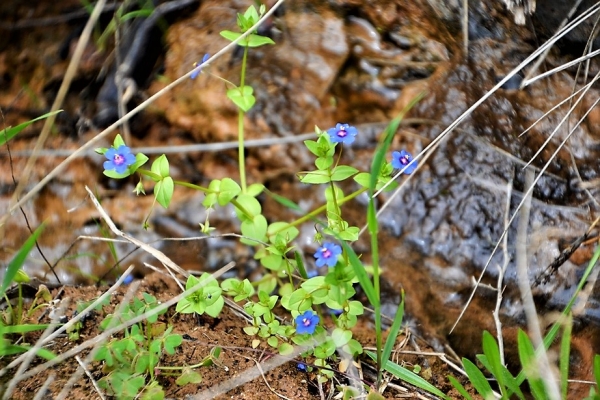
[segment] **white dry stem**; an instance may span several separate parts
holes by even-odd
[[[105,400],[106,398],[97,383],[93,376],[89,371],[83,361],[79,356],[75,356],[76,361],[77,361],[80,366],[80,367],[85,373],[88,378],[91,382],[94,388],[102,400]]]
[[[113,328],[108,329],[101,334],[61,354],[55,358],[37,366],[20,377],[20,380],[27,379],[37,374],[62,362],[66,359],[74,356],[86,349],[94,346],[105,341],[114,334],[132,325],[147,319],[152,316],[156,315],[174,305],[182,299],[197,291],[206,285],[207,281],[202,281],[187,290],[163,303],[143,314],[133,318]],[[235,266],[235,262],[230,262],[222,268],[211,274],[215,279],[231,269]]]
[[[131,147],[132,153],[140,152],[147,155],[152,154],[180,154],[194,152],[219,152],[231,149],[237,149],[239,145],[239,141],[230,141],[228,142],[206,143],[183,145],[154,146],[152,147]],[[318,138],[315,133],[305,133],[300,135],[281,137],[277,137],[258,139],[249,139],[244,142],[245,148],[262,147],[301,142],[305,140]],[[55,149],[53,150],[43,150],[37,153],[40,156],[55,157],[62,157],[72,155],[72,150],[67,150]],[[23,150],[19,151],[11,151],[12,158],[19,157],[28,156],[33,152],[30,150]],[[91,150],[84,153],[80,153],[78,157],[84,157],[98,154]]]
[[[594,103],[568,133],[539,172],[538,176],[535,179],[532,186],[528,188],[524,195],[515,212],[509,221],[507,226],[510,226],[514,220],[518,212],[524,203],[527,197],[532,191],[547,169],[552,161],[570,138],[571,136],[578,127],[585,119],[596,105],[600,102],[600,97]],[[504,229],[485,265],[478,280],[478,284],[480,283],[492,259],[499,247],[504,237],[507,233],[509,229]],[[466,304],[450,331],[451,334],[461,319],[474,296],[477,288],[477,285],[473,290]],[[594,78],[590,84],[586,85],[586,89],[580,96],[584,96],[591,87],[591,85],[600,79],[600,72]]]
[[[47,399],[47,391],[50,385],[55,379],[55,373],[51,372],[48,376],[43,385],[39,388],[34,397],[33,400],[42,400]]]
[[[548,47],[540,57],[533,65],[528,72],[520,85],[520,89],[522,89],[526,86],[531,83],[530,79],[538,70],[540,66],[546,58],[552,47]],[[570,19],[571,19],[575,12],[579,7],[583,0],[577,0],[571,9],[566,18],[562,21],[557,30],[559,32],[564,29]],[[576,24],[576,20],[571,22]]]
[[[536,348],[543,349],[544,344],[543,342],[542,333],[529,280],[528,272],[527,235],[531,206],[531,191],[529,190],[519,211],[519,218],[517,230],[516,245],[516,259],[517,281],[527,322],[528,332],[533,344]],[[547,351],[540,351],[536,353],[536,362],[540,376],[545,385],[546,393],[551,400],[560,400],[560,390],[558,386],[557,381],[553,375],[548,356]],[[529,189],[534,187],[534,181],[535,173],[529,168],[525,173],[525,188]]]
[[[255,367],[249,368],[227,380],[188,398],[190,400],[210,400],[235,388],[251,381],[265,373],[268,372],[288,362],[307,350],[309,348],[302,346],[296,346],[292,352],[284,357],[277,354],[262,364],[262,368]],[[317,346],[323,342],[325,337],[324,335],[321,343],[316,343],[315,346]]]
[[[503,343],[502,325],[499,314],[503,298],[504,287],[503,284],[504,276],[511,259],[508,250],[508,235],[505,235],[502,241],[502,243],[504,262],[502,266],[499,267],[496,291],[497,290],[496,304],[493,313],[493,315],[496,327],[500,359],[502,365],[505,365],[504,342]],[[513,182],[511,179],[506,186],[506,204],[504,222],[504,228],[506,231],[509,227],[509,218],[512,193]]]
[[[150,97],[92,139],[75,151],[60,164],[50,172],[28,192],[15,203],[17,196],[13,196],[12,204],[0,220],[0,226],[1,228],[16,210],[27,202],[47,184],[58,175],[75,159],[81,154],[92,148],[101,140],[125,122],[129,120],[157,99],[167,93],[182,82],[186,81],[189,77],[196,69],[196,67],[179,78],[172,82],[155,94]],[[249,35],[261,25],[265,20],[271,16],[274,12],[286,0],[278,0],[261,18],[256,24],[207,60],[203,65],[208,66],[214,60],[232,50],[238,43]]]
[[[67,323],[63,325],[47,337],[42,336],[40,344],[42,346],[47,344],[54,339],[65,332],[83,318],[96,307],[114,292],[115,292],[131,272],[134,266],[130,266],[117,281],[114,285],[110,288],[101,296],[93,302],[75,317],[71,318]],[[33,347],[28,352],[23,354],[13,361],[7,366],[0,371],[0,377],[4,376],[8,370],[15,367],[24,361],[26,357],[29,357],[28,353],[35,354]]]
[[[189,277],[189,273],[181,268],[162,252],[147,244],[119,230],[100,204],[90,189],[86,185],[85,188],[89,195],[94,205],[110,229],[114,234],[123,238],[147,252],[153,256],[163,264],[168,269],[175,271],[185,277]],[[182,284],[177,280],[175,280],[182,290],[184,290]]]
[[[581,16],[576,23],[572,23],[556,34],[547,41],[511,71],[491,89],[456,119],[443,131],[420,153],[415,156],[412,161],[403,168],[394,176],[392,180],[396,180],[399,176],[403,174],[405,170],[436,148],[438,143],[444,139],[449,134],[477,108],[490,97],[510,79],[539,56],[547,49],[554,45],[558,40],[567,34],[581,22],[590,17],[591,13],[589,12]],[[374,194],[374,198],[381,193],[391,182],[390,181]],[[407,180],[410,180],[416,174],[409,175]],[[417,171],[422,166],[418,165]],[[597,6],[600,8],[600,2]]]

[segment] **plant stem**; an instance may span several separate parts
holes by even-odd
[[[238,112],[238,157],[239,171],[241,188],[244,195],[247,191],[246,182],[245,159],[244,150],[244,112],[240,109]]]
[[[238,158],[240,181],[242,192],[244,195],[247,191],[246,180],[245,162],[244,147],[244,111],[239,108],[238,115]],[[243,91],[245,85],[245,81],[247,61],[248,47],[244,46],[244,51],[241,70],[240,89]]]
[[[273,236],[280,232],[293,226],[297,226],[305,222],[314,218],[321,213],[327,209],[327,205],[325,204],[302,217],[288,224],[273,232],[268,236]],[[364,187],[344,197],[338,201],[338,206],[342,205],[348,201],[354,199],[354,198],[368,190],[369,189]]]

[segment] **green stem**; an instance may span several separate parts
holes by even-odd
[[[246,182],[245,159],[244,154],[244,113],[240,108],[238,116],[238,159],[240,180],[242,192],[244,195],[247,191]]]
[[[244,114],[243,110],[239,109],[238,114],[238,158],[240,181],[242,192],[244,195],[247,191],[246,180],[245,162],[244,151]],[[241,70],[240,90],[244,90],[246,71],[247,61],[248,47],[244,46],[244,51]]]
[[[212,193],[212,191],[207,188],[197,185],[188,182],[180,181],[174,181],[174,184],[185,187],[204,192],[206,194]]]
[[[280,232],[293,226],[297,226],[305,222],[314,218],[321,213],[326,210],[327,205],[326,204],[312,211],[306,215],[274,231],[268,236],[273,236]],[[349,195],[344,197],[338,201],[338,205],[340,206],[349,201],[368,190],[368,188],[362,188]]]
[[[377,232],[371,234],[372,257],[373,277],[373,284],[377,300],[378,298],[377,304],[374,305],[374,311],[376,335],[377,361],[378,370],[377,385],[378,389],[380,387],[382,379],[383,366],[382,353],[383,349],[382,334],[381,311],[380,294],[379,264],[377,236]]]

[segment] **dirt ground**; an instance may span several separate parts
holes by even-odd
[[[158,320],[175,326],[173,332],[185,335],[184,340],[174,356],[164,356],[160,362],[160,366],[176,366],[191,365],[202,361],[216,345],[222,349],[219,364],[196,369],[202,376],[202,383],[179,386],[175,383],[176,377],[159,376],[158,380],[164,390],[166,397],[181,399],[187,396],[208,396],[199,398],[232,399],[320,399],[320,395],[315,373],[303,371],[297,367],[299,359],[290,359],[272,370],[266,370],[268,362],[274,355],[265,343],[254,350],[251,343],[253,338],[242,332],[247,322],[226,305],[220,317],[215,319],[205,315],[198,318],[191,315],[176,314],[173,307]],[[410,369],[420,365],[420,375],[452,397],[458,397],[446,378],[450,374],[465,383],[462,378],[452,371],[422,340],[404,333],[398,336],[393,360]],[[54,398],[65,386],[67,382],[80,366],[74,358],[69,359],[19,383],[11,398],[17,400],[33,398],[49,376],[55,377],[43,398]],[[151,294],[163,302],[180,292],[173,280],[157,272],[143,278],[136,295],[141,298],[142,291]],[[102,333],[98,328],[103,317],[100,313],[94,313],[87,318],[78,340],[70,341],[65,335],[54,340],[47,349],[60,354]],[[88,399],[100,398],[91,380],[101,379],[103,365],[99,362],[91,362],[87,374],[76,380],[67,398]],[[52,290],[55,297],[61,291],[60,300],[69,305],[65,315],[71,318],[77,302],[93,300],[101,295],[105,288],[88,287],[63,287]],[[387,375],[388,384],[384,394],[385,398],[427,397],[424,392]],[[374,346],[374,333],[371,322],[366,315],[353,330],[355,337],[366,347]],[[373,363],[364,355],[358,362],[359,370],[363,377],[363,384],[371,385],[375,379]],[[333,380],[324,384],[322,390],[328,398],[336,390],[336,386],[349,384],[347,377],[338,370]],[[128,287],[123,285],[111,298],[111,305],[104,309],[110,312],[122,299]],[[223,393],[214,393],[215,386],[229,382],[233,388]],[[8,357],[0,360],[0,367],[4,368],[14,358]],[[39,334],[26,335],[27,342],[34,343]],[[14,369],[2,378],[2,383],[6,383],[14,374]],[[78,355],[83,360],[89,352],[87,348]],[[237,384],[252,375],[258,376],[246,383]],[[34,367],[41,362],[37,358],[29,368]],[[47,316],[41,322],[47,322]]]

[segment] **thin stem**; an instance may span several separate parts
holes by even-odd
[[[271,233],[270,237],[280,232],[293,226],[297,226],[305,222],[314,218],[321,213],[326,210],[327,205],[325,204],[302,217],[290,223]],[[362,188],[349,195],[344,197],[337,202],[340,206],[349,201],[368,190],[368,188]]]
[[[245,164],[244,147],[244,111],[239,108],[238,115],[238,158],[240,181],[242,192],[244,195],[247,191],[246,178]],[[248,46],[244,46],[244,51],[241,70],[240,89],[243,91],[245,84],[246,70],[247,62]],[[246,38],[246,43],[250,42]]]
[[[245,162],[244,149],[244,113],[240,108],[238,116],[238,157],[239,171],[241,188],[244,195],[247,191],[246,180]]]
[[[185,187],[204,192],[204,193],[208,194],[213,193],[210,189],[197,185],[188,182],[180,181],[174,181],[174,184]]]
[[[383,348],[382,335],[381,312],[380,287],[380,279],[378,245],[378,227],[374,201],[372,194],[372,192],[370,192],[367,216],[369,230],[371,241],[371,251],[373,274],[373,287],[375,292],[376,304],[372,304],[374,310],[376,337],[377,359],[377,388],[379,388],[382,381],[383,365],[382,354]]]

